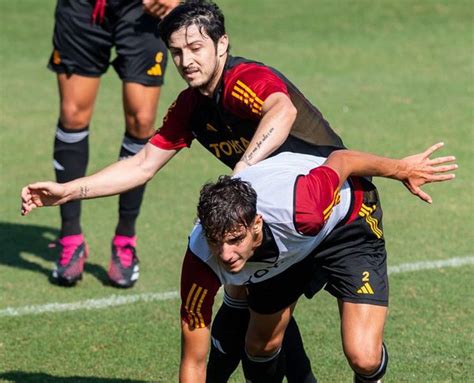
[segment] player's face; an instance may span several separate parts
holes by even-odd
[[[205,32],[201,30],[194,24],[186,28],[184,27],[172,33],[169,39],[169,49],[173,60],[180,74],[190,87],[197,88],[205,95],[212,95],[218,83],[223,70],[227,54],[228,41],[226,35],[222,36],[216,44],[213,41]]]
[[[228,272],[237,273],[244,267],[248,259],[252,257],[256,249],[261,245],[263,236],[262,231],[262,221],[260,216],[257,216],[256,220],[249,227],[239,226],[235,229],[225,234],[223,240],[217,243],[208,241],[211,252],[215,256]]]

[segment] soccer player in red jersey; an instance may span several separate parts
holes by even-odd
[[[170,22],[160,30],[171,51],[174,63],[189,86],[169,109],[161,129],[138,155],[113,165],[96,176],[100,178],[112,176],[116,180],[121,180],[119,188],[124,191],[144,184],[182,148],[190,145],[194,137],[199,141],[216,157],[232,168],[236,172],[277,152],[288,151],[326,155],[335,149],[344,147],[342,142],[316,108],[283,75],[265,65],[240,58],[233,58],[228,53],[228,40],[225,30],[223,15],[214,3],[194,1],[183,4],[176,8],[178,12],[166,18]],[[223,375],[229,375],[237,365],[241,357],[241,351],[235,339],[244,339],[241,335],[245,333],[248,316],[244,294],[240,290],[230,292],[233,297],[226,295],[226,303],[219,312],[216,324],[231,318],[240,326],[227,342],[232,349],[224,354],[217,348],[213,348],[210,361],[210,372],[217,366],[219,378],[225,379],[221,372],[227,370]],[[295,332],[288,356],[288,380],[302,383],[306,375],[309,383],[314,381],[308,359],[304,353],[296,324],[291,322],[287,333]],[[116,193],[108,180],[101,192]],[[85,198],[91,191],[85,186],[81,192]],[[290,369],[293,363],[300,367]],[[228,368],[221,368],[227,364]]]
[[[156,111],[167,60],[167,50],[157,31],[160,19],[178,4],[180,0],[88,0],[84,1],[58,0],[55,14],[54,47],[48,67],[57,74],[60,102],[60,114],[57,125],[54,144],[54,166],[58,182],[66,182],[85,175],[88,160],[89,144],[89,125],[100,83],[100,77],[108,70],[112,48],[115,47],[117,55],[112,64],[123,83],[122,91],[125,120],[125,130],[118,159],[130,157],[139,152],[153,134]],[[112,244],[112,254],[108,274],[111,283],[120,287],[131,287],[137,280],[139,273],[138,259],[136,255],[136,243],[135,222],[139,213],[145,187],[143,184],[135,189],[121,194],[119,201],[119,218]],[[81,278],[88,251],[80,223],[80,201],[61,206],[60,256],[52,273],[52,281],[64,285],[73,285]]]

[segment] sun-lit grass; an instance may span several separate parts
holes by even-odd
[[[427,187],[435,202],[431,207],[411,197],[402,186],[388,180],[377,180],[384,208],[384,226],[390,265],[473,255],[473,150],[474,8],[469,0],[355,1],[303,0],[293,3],[281,0],[221,0],[230,36],[233,54],[260,60],[281,70],[317,105],[349,147],[402,157],[443,139],[447,146],[442,152],[456,154],[460,166],[455,182]],[[51,156],[58,106],[55,76],[45,68],[51,49],[54,0],[0,1],[0,182],[3,198],[0,207],[0,309],[53,302],[73,302],[86,299],[149,292],[178,290],[181,261],[195,214],[196,197],[202,183],[228,170],[197,145],[185,150],[149,183],[138,226],[141,279],[132,291],[118,291],[103,284],[117,212],[117,198],[87,201],[83,205],[83,228],[92,251],[83,281],[74,289],[61,289],[46,282],[55,256],[46,246],[56,237],[59,218],[58,209],[42,209],[23,219],[19,214],[19,190],[30,181],[54,178]],[[20,382],[176,382],[179,357],[179,301],[148,302],[102,310],[0,318],[0,380]],[[385,333],[391,360],[386,382],[467,382],[472,380],[473,330],[472,266],[398,274],[391,277],[391,305]],[[351,372],[341,351],[336,302],[324,292],[311,301],[301,300],[296,313],[319,382],[350,382]],[[121,106],[120,82],[111,68],[104,78],[91,127],[89,173],[116,160],[124,127]],[[157,127],[167,108],[184,84],[170,63],[160,105]],[[237,373],[234,382],[243,382],[242,374]]]

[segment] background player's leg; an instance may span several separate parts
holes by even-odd
[[[145,189],[145,184],[120,195],[119,200],[119,218],[112,244],[112,257],[109,269],[109,278],[112,283],[121,287],[131,287],[138,278],[138,260],[136,256],[136,240],[135,225],[140,209]],[[142,149],[154,132],[154,127],[157,105],[161,88],[157,86],[147,86],[136,83],[127,83],[123,83],[123,98],[126,126],[126,130],[121,145],[119,156],[120,160],[134,155]]]
[[[54,142],[54,165],[57,181],[61,183],[67,182],[85,175],[88,159],[89,148],[88,144],[89,124],[93,111],[95,101],[100,82],[99,78],[87,77],[76,75],[57,74],[60,99],[60,114]],[[52,275],[53,279],[62,284],[72,284],[81,277],[84,259],[87,251],[80,223],[81,206],[79,201],[73,201],[60,206],[61,220],[61,232],[59,242],[61,246],[60,258]]]
[[[157,86],[146,86],[135,83],[124,83],[123,88],[123,95],[126,126],[126,131],[120,149],[119,159],[123,159],[134,155],[142,149],[154,132],[154,127],[156,115],[156,111],[161,88]],[[119,201],[119,222],[116,229],[116,234],[131,237],[135,235],[135,221],[138,216],[144,192],[145,186],[141,186],[120,196]]]
[[[380,380],[384,374],[388,363],[388,355],[382,344],[384,326],[387,313],[387,307],[375,305],[350,303],[339,301],[339,308],[341,319],[341,326],[342,340],[344,352],[351,367],[355,373],[355,382],[376,382]]]
[[[158,101],[167,63],[167,49],[157,32],[160,19],[146,14],[141,1],[117,2],[117,21],[114,25],[114,40],[117,56],[112,63],[123,84],[123,102],[125,117],[126,132],[120,148],[120,158],[124,158],[134,155],[143,147],[154,132],[154,126]],[[141,186],[119,196],[119,220],[112,243],[112,255],[108,274],[110,282],[114,285],[121,287],[132,287],[139,277],[138,260],[136,253],[136,246],[135,223],[138,216],[143,197],[145,186]]]

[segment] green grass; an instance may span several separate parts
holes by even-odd
[[[390,265],[473,255],[473,152],[474,8],[471,1],[400,0],[358,1],[301,0],[292,4],[282,0],[222,0],[233,53],[266,62],[284,72],[318,106],[349,147],[400,157],[443,139],[447,146],[443,153],[454,153],[460,165],[455,182],[427,187],[435,202],[431,207],[410,196],[401,185],[389,180],[377,180],[385,212],[384,222]],[[64,303],[120,295],[178,290],[181,261],[195,213],[195,205],[200,184],[228,170],[207,155],[197,144],[184,151],[149,183],[138,226],[141,279],[132,291],[119,291],[103,285],[109,254],[110,240],[116,223],[117,197],[84,202],[82,224],[92,251],[84,279],[76,289],[61,289],[46,282],[55,257],[46,245],[57,236],[59,217],[57,209],[42,209],[23,219],[19,214],[19,191],[23,185],[36,180],[54,178],[51,156],[58,104],[55,76],[45,68],[51,49],[54,1],[0,1],[0,181],[3,197],[0,207],[0,309],[55,302]],[[179,304],[178,300],[130,304],[108,309],[0,318],[0,380],[22,382],[176,382],[179,359]],[[391,277],[391,303],[385,338],[390,350],[390,367],[385,382],[469,382],[474,368],[472,265],[455,268],[397,274]],[[311,301],[301,300],[296,313],[319,382],[350,382],[351,373],[341,351],[336,304],[332,297],[323,292]],[[104,77],[91,127],[89,173],[99,169],[116,159],[123,130],[120,83],[112,70]],[[170,63],[160,105],[158,122],[184,84]],[[243,382],[239,372],[232,381]]]

